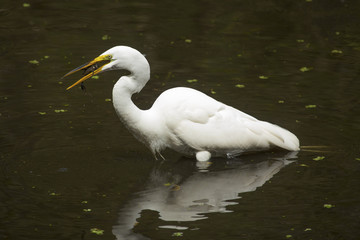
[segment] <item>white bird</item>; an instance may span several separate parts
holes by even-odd
[[[206,161],[215,156],[221,156],[232,157],[248,151],[268,150],[273,147],[277,147],[291,151],[299,151],[299,139],[292,133],[276,125],[262,121],[214,99],[199,91],[190,88],[182,87],[173,88],[165,91],[158,97],[150,109],[141,111],[131,100],[132,95],[141,91],[150,78],[150,66],[144,55],[135,49],[125,46],[117,46],[108,50],[90,62],[79,67],[67,73],[64,77],[83,69],[85,76],[66,89],[67,90],[96,74],[110,70],[118,70],[125,69],[131,73],[127,76],[121,76],[114,86],[112,94],[114,107],[119,118],[135,137],[149,147],[155,157],[158,155],[162,157],[161,153],[166,147],[188,156],[196,156],[197,161]],[[99,67],[99,62],[106,63]]]

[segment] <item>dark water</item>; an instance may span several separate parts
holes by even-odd
[[[359,60],[360,56],[359,1],[161,1],[43,1],[20,2],[4,0],[0,10],[0,239],[246,239],[360,239],[360,233],[360,141]],[[193,87],[258,118],[278,124],[294,132],[305,147],[298,153],[274,152],[246,155],[237,160],[213,159],[208,166],[201,166],[193,159],[186,159],[171,151],[165,152],[166,161],[161,163],[154,160],[149,151],[132,137],[119,121],[110,102],[112,86],[120,73],[112,72],[101,75],[99,79],[87,80],[87,93],[76,88],[69,91],[64,90],[77,79],[60,79],[66,72],[92,59],[114,45],[129,45],[145,53],[152,67],[152,79],[140,94],[133,99],[141,108],[148,108],[161,92],[175,86]],[[186,80],[198,79],[191,84]],[[238,89],[237,84],[246,86]]]

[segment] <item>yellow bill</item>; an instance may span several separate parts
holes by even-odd
[[[72,70],[63,76],[62,78],[64,78],[68,76],[81,70],[85,70],[84,74],[86,75],[82,77],[82,78],[67,88],[66,90],[68,90],[82,82],[95,75],[101,72],[104,66],[111,62],[112,56],[110,55],[102,55],[89,62],[90,63],[86,63]],[[99,67],[98,68],[96,64],[104,61],[110,61],[106,63]],[[92,72],[91,70],[93,69],[87,70],[92,67],[95,69]]]

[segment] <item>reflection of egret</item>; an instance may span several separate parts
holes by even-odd
[[[299,140],[294,134],[278,126],[257,119],[234,108],[221,103],[206,95],[193,89],[181,87],[167,90],[160,95],[149,110],[141,110],[132,102],[131,97],[134,93],[140,92],[150,78],[150,67],[145,57],[135,49],[124,46],[118,46],[108,50],[90,62],[70,71],[66,76],[83,69],[85,76],[68,88],[69,89],[94,75],[105,71],[124,69],[130,71],[130,75],[121,77],[116,83],[113,89],[113,104],[119,117],[135,137],[147,145],[155,156],[162,150],[166,148],[171,148],[185,155],[195,156],[200,161],[206,161],[212,156],[232,156],[237,155],[245,151],[264,150],[274,147],[278,147],[292,151],[299,151]],[[101,62],[106,62],[103,66],[97,65]]]
[[[251,192],[262,186],[285,166],[293,161],[288,160],[296,157],[297,152],[292,152],[282,156],[275,156],[272,153],[270,161],[264,154],[249,157],[256,163],[249,163],[249,161],[227,161],[226,165],[222,167],[220,171],[196,172],[189,177],[175,174],[166,170],[156,169],[151,175],[148,188],[137,194],[135,198],[127,204],[119,214],[119,223],[113,228],[113,232],[117,237],[117,239],[141,239],[141,236],[134,234],[131,229],[138,220],[141,224],[140,214],[142,210],[152,210],[158,212],[159,218],[170,223],[178,222],[179,226],[183,222],[200,220],[212,216],[205,213],[221,212],[222,213],[231,212],[228,206],[239,203],[240,193]]]

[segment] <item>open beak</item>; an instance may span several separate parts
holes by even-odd
[[[89,78],[101,72],[102,72],[103,67],[111,62],[112,56],[110,55],[101,55],[90,62],[82,65],[74,69],[63,76],[62,78],[64,78],[72,74],[81,70],[84,70],[84,76],[79,80],[67,88],[66,90],[68,90],[77,85],[83,82]],[[101,62],[105,62],[106,63],[99,67],[99,65],[97,65]]]

